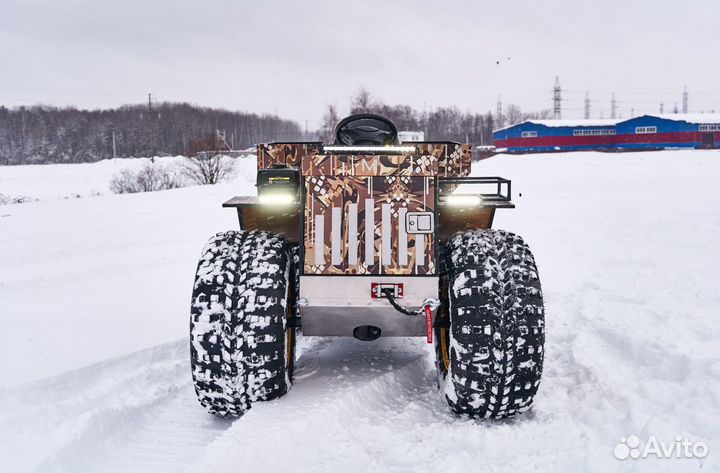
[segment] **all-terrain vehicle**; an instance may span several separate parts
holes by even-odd
[[[510,181],[499,177],[469,177],[472,159],[470,145],[451,142],[399,142],[396,126],[385,117],[364,113],[343,119],[335,128],[336,143],[304,142],[260,144],[257,149],[257,196],[234,197],[222,205],[237,210],[240,230],[213,235],[203,250],[197,270],[191,305],[191,356],[193,381],[200,403],[217,416],[240,416],[256,402],[278,398],[291,388],[297,332],[304,336],[351,337],[369,342],[380,337],[422,337],[434,344],[441,391],[453,411],[475,417],[500,418],[512,416],[529,409],[539,386],[544,355],[544,311],[542,293],[534,258],[524,240],[511,232],[491,229],[496,209],[513,208]]]

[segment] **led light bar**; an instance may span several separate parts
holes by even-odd
[[[416,146],[324,146],[323,150],[330,153],[337,152],[341,153],[356,152],[384,152],[396,154],[408,154],[416,152]]]
[[[483,201],[482,196],[475,194],[451,194],[446,197],[445,201],[447,205],[451,206],[462,207],[476,207],[481,205]]]

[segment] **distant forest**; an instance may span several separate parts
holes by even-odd
[[[368,90],[361,88],[350,99],[350,113],[375,113],[391,118],[400,130],[424,131],[426,141],[441,141],[445,140],[482,145],[493,145],[492,131],[509,123],[517,123],[526,119],[550,118],[551,114],[550,109],[532,113],[523,113],[519,106],[512,104],[507,105],[499,117],[491,112],[481,113],[462,111],[456,107],[439,107],[421,112],[407,105],[389,105],[372,96]],[[333,139],[334,126],[342,117],[338,115],[337,106],[328,105],[318,135],[327,141]]]
[[[115,156],[120,158],[146,156],[187,154],[193,141],[204,139],[219,130],[225,133],[226,142],[235,149],[243,149],[257,143],[275,140],[300,140],[304,136],[297,123],[270,115],[260,115],[199,107],[187,104],[157,103],[150,110],[147,105],[131,105],[109,110],[84,110],[39,106],[12,108],[0,107],[0,164],[72,163],[97,161]]]
[[[45,106],[20,107],[10,109],[0,105],[0,164],[25,164],[90,162],[111,158],[192,154],[200,143],[215,138],[216,131],[224,134],[226,143],[233,149],[245,149],[255,144],[272,141],[333,140],[334,127],[340,119],[336,106],[328,104],[320,129],[306,133],[297,123],[272,115],[262,115],[201,107],[188,104],[156,103],[150,108],[146,105],[130,105],[108,110],[83,110]],[[515,123],[528,118],[547,118],[551,113],[547,110],[530,114],[523,113],[516,105],[508,105],[499,119],[489,111],[485,113],[464,112],[454,107],[440,107],[429,110],[419,111],[407,105],[388,105],[376,99],[366,89],[362,88],[350,98],[350,113],[377,113],[392,118],[399,130],[424,131],[426,140],[448,140],[471,143],[475,145],[489,145],[493,144],[492,131],[507,123]]]

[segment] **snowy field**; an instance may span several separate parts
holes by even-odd
[[[109,188],[110,179],[123,169],[138,169],[151,161],[147,158],[129,159],[117,159],[101,160],[95,163],[10,166],[0,166],[0,194],[10,197],[25,197],[28,201],[43,200],[68,199],[92,196],[113,195]],[[158,157],[155,162],[164,166],[174,166],[183,161],[181,157]]]
[[[505,422],[479,422],[453,416],[435,387],[434,357],[423,340],[387,339],[366,343],[348,339],[303,339],[300,345],[294,389],[278,401],[257,405],[239,421],[213,419],[197,404],[191,383],[187,339],[189,298],[198,254],[210,234],[237,226],[235,214],[219,204],[232,195],[254,192],[254,160],[242,160],[234,182],[212,187],[193,187],[156,193],[115,196],[107,192],[107,182],[123,162],[0,168],[0,193],[36,197],[38,202],[0,206],[0,313],[3,341],[0,345],[0,472],[51,471],[77,472],[280,471],[360,472],[587,471],[720,471],[720,250],[720,151],[674,151],[619,154],[579,153],[515,157],[499,156],[475,164],[474,174],[511,177],[517,210],[499,210],[494,225],[523,235],[536,255],[546,300],[547,340],[544,378],[533,409],[524,416]],[[632,435],[671,443],[677,436],[707,443],[710,455],[703,459],[616,459],[612,453],[620,438]],[[62,199],[75,193],[86,198]]]

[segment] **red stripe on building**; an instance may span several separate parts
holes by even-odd
[[[515,147],[543,147],[566,146],[595,146],[599,147],[606,146],[611,146],[615,143],[614,136],[610,135],[602,135],[600,136],[551,136],[528,138],[512,138],[504,140],[497,140],[495,144],[496,147],[510,148]]]
[[[626,144],[634,144],[701,143],[703,132],[671,132],[669,133],[625,134],[594,136],[549,136],[529,138],[513,138],[496,141],[495,146],[501,148],[544,147],[556,147],[589,146],[600,148]],[[716,141],[720,139],[720,133],[715,132],[714,136]]]

